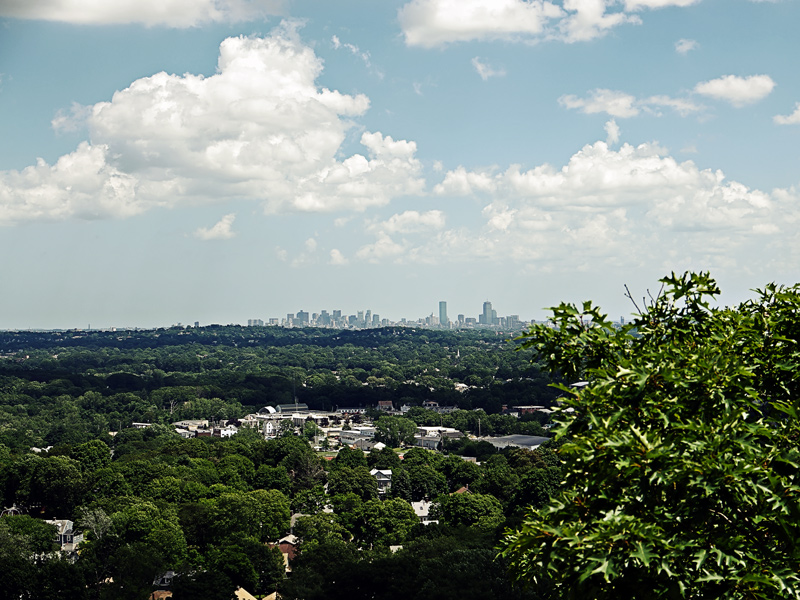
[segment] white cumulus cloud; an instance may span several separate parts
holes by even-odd
[[[415,246],[414,236],[417,240],[431,235],[444,229],[446,222],[446,218],[444,212],[440,210],[432,210],[424,212],[409,210],[392,216],[385,221],[367,222],[365,230],[375,235],[376,241],[361,247],[356,253],[357,258],[371,262],[379,262],[383,259],[390,258],[402,263],[406,258],[416,259],[405,256],[406,250]]]
[[[795,190],[760,191],[727,179],[720,170],[700,169],[693,161],[680,162],[656,144],[624,145],[614,151],[603,141],[583,147],[560,169],[544,164],[526,170],[518,166],[472,171],[462,167],[448,171],[434,190],[437,195],[469,196],[488,200],[483,210],[484,226],[478,230],[440,230],[424,243],[404,248],[406,258],[434,256],[453,261],[475,258],[518,261],[528,264],[555,264],[559,259],[553,253],[553,248],[570,247],[570,265],[585,264],[593,268],[663,264],[678,249],[701,265],[748,264],[763,248],[779,239],[793,239],[800,219],[800,198]],[[797,261],[800,250],[784,248],[781,261]]]
[[[610,3],[605,0],[564,0],[563,7],[567,12],[567,16],[558,25],[562,39],[568,42],[588,41],[602,36],[615,27],[625,23],[632,23],[636,24],[641,22],[639,17],[621,12],[607,12]]]
[[[641,23],[641,9],[656,9],[668,7],[687,7],[700,1],[698,0],[564,0],[560,3],[547,0],[412,0],[399,9],[398,16],[407,45],[431,48],[450,43],[480,40],[502,40],[532,43],[542,40],[558,40],[569,43],[587,41],[601,37],[614,28],[627,23],[636,24]]]
[[[382,232],[378,234],[377,239],[374,243],[366,245],[357,250],[356,255],[357,258],[368,262],[377,263],[388,258],[395,259],[403,255],[408,247],[408,243],[399,243],[394,241],[388,234]]]
[[[51,121],[51,126],[55,132],[75,132],[85,126],[87,119],[91,116],[92,110],[92,106],[86,106],[73,102],[69,110],[60,109]]]
[[[620,129],[618,125],[613,118],[606,123],[604,127],[607,135],[607,141],[606,139],[608,145],[615,145],[619,142],[620,136]]]
[[[800,102],[796,103],[794,111],[788,115],[777,115],[773,117],[774,122],[777,124],[783,125],[800,124]]]
[[[293,24],[285,23],[268,37],[239,37],[226,39],[221,44],[217,73],[211,76],[158,74],[137,80],[107,101],[80,110],[92,140],[50,166],[42,162],[25,170],[0,172],[0,222],[45,218],[127,216],[157,205],[236,198],[260,201],[267,212],[357,210],[388,203],[393,197],[421,192],[425,187],[415,143],[368,130],[360,136],[363,152],[342,157],[339,152],[354,118],[366,112],[370,103],[365,95],[349,95],[317,86],[316,79],[322,69],[322,61],[301,42]],[[65,129],[73,114],[57,116],[53,125]]]
[[[137,192],[139,184],[137,178],[106,162],[107,146],[93,145],[83,142],[75,151],[61,157],[52,166],[40,159],[35,166],[30,166],[20,171],[0,172],[0,224],[10,224],[33,219],[47,220],[73,218],[96,219],[134,216],[159,203],[157,199],[142,199]]]
[[[759,101],[771,93],[775,86],[775,82],[767,75],[755,75],[744,77],[728,75],[719,78],[699,83],[695,86],[695,91],[700,94],[714,99],[726,101],[737,107],[741,107]]]
[[[68,23],[97,25],[138,23],[150,26],[162,25],[179,28],[193,27],[214,22],[240,22],[283,13],[285,2],[281,0],[109,0],[105,1],[89,0],[4,0],[0,5],[0,17],[67,22]]]
[[[330,252],[330,264],[338,266],[346,265],[349,262],[339,249],[332,249]]]
[[[596,89],[590,92],[590,98],[580,98],[574,95],[565,95],[559,98],[559,103],[566,108],[579,110],[587,114],[606,113],[613,116],[624,118],[636,116],[640,111],[636,104],[636,97],[623,92],[606,89]]]
[[[684,39],[686,38],[678,40],[675,44],[675,50],[680,54],[685,55],[698,47],[698,43],[692,39]]]
[[[476,40],[529,38],[542,35],[549,20],[564,16],[562,9],[551,2],[539,0],[413,0],[399,10],[398,17],[408,45],[413,46],[433,47],[452,42]]]
[[[194,233],[195,237],[204,241],[232,239],[237,234],[231,229],[236,216],[233,212],[222,217],[216,224],[209,228],[198,228]]]
[[[413,0],[400,9],[398,17],[408,45],[413,46],[433,47],[449,43],[476,40],[504,40],[533,42],[543,39],[558,39],[568,42],[587,41],[603,35],[612,28],[627,22],[639,23],[639,18],[619,11],[609,13],[607,0],[564,0],[562,6],[546,0]]]

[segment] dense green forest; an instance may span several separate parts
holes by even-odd
[[[490,332],[419,331],[401,328],[360,331],[226,327],[128,332],[0,332],[0,493],[4,507],[18,506],[23,514],[0,517],[1,598],[149,598],[156,578],[169,570],[177,573],[170,587],[174,598],[230,598],[237,585],[261,596],[277,590],[286,598],[546,598],[548,588],[513,589],[495,549],[505,527],[519,525],[527,506],[542,506],[559,485],[562,467],[552,447],[497,450],[488,443],[455,442],[448,450],[478,457],[480,464],[452,454],[406,448],[402,459],[391,448],[366,454],[345,448],[331,459],[314,452],[307,440],[287,429],[278,439],[265,440],[254,430],[244,429],[230,438],[181,438],[168,423],[189,418],[233,420],[262,407],[297,400],[317,409],[353,406],[373,407],[380,400],[413,407],[406,417],[415,423],[455,426],[469,432],[480,417],[484,433],[543,433],[539,423],[500,414],[503,405],[550,405],[555,397],[549,378],[516,343]],[[54,529],[42,519],[71,519],[85,536],[77,561],[53,553]],[[298,538],[288,578],[280,552],[271,545],[290,532]],[[439,524],[421,525],[410,503],[433,500],[431,515]],[[392,489],[382,497],[370,469],[392,469]],[[429,399],[461,410],[442,416],[419,407]],[[154,424],[142,430],[129,427],[135,421]]]
[[[268,441],[240,433],[228,440],[209,438],[184,440],[163,429],[124,430],[113,441],[113,459],[104,440],[65,446],[46,455],[14,454],[3,448],[0,458],[0,490],[5,504],[22,503],[30,514],[0,518],[0,553],[5,575],[1,598],[47,598],[65,595],[71,598],[147,598],[158,575],[171,569],[179,573],[172,587],[175,598],[229,598],[237,585],[259,594],[277,590],[289,598],[386,598],[475,597],[540,598],[540,591],[512,589],[502,562],[495,562],[496,545],[505,526],[518,523],[527,505],[541,506],[560,482],[560,465],[551,449],[512,449],[494,455],[480,465],[418,448],[407,450],[402,461],[389,449],[368,454],[344,448],[331,462],[321,459],[301,437],[291,435]],[[50,554],[53,538],[41,533],[42,518],[73,518],[87,537],[75,563]],[[302,513],[292,528],[299,541],[290,577],[284,578],[281,554],[268,546],[289,532],[292,513]],[[409,502],[435,498],[433,513],[440,524],[421,525]],[[393,469],[393,488],[387,498],[380,499],[370,468]],[[467,485],[472,493],[447,495]]]
[[[518,344],[494,332],[476,330],[455,332],[393,328],[352,331],[263,327],[216,326],[194,329],[177,328],[136,332],[71,331],[65,332],[0,332],[0,443],[15,449],[84,442],[139,422],[168,423],[187,418],[235,419],[266,406],[299,401],[318,411],[353,406],[375,406],[381,400],[391,400],[396,408],[421,405],[426,399],[467,410],[482,409],[488,414],[499,414],[503,406],[534,404],[549,406],[555,397],[548,374],[531,361],[531,352],[517,352]],[[456,384],[467,386],[458,392]]]

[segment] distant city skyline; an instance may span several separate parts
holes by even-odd
[[[524,321],[518,314],[498,315],[488,300],[482,304],[482,311],[471,317],[461,312],[456,320],[451,320],[447,313],[447,301],[438,301],[438,312],[431,312],[428,316],[414,317],[405,316],[397,318],[380,317],[380,313],[373,313],[370,308],[349,313],[340,309],[335,309],[330,312],[327,308],[309,312],[303,309],[293,313],[286,313],[285,317],[248,318],[247,326],[277,325],[282,326],[306,326],[310,325],[323,326],[351,326],[360,328],[384,326],[401,324],[406,325],[418,324],[425,327],[438,327],[442,328],[484,326],[513,327]]]
[[[381,313],[373,312],[371,308],[357,309],[352,312],[340,309],[325,308],[309,311],[303,308],[293,313],[282,313],[284,316],[252,316],[240,321],[228,322],[213,321],[206,323],[198,321],[189,322],[177,321],[165,326],[198,327],[210,325],[222,325],[231,324],[251,327],[266,326],[297,327],[310,326],[324,327],[329,326],[365,328],[397,325],[448,328],[465,328],[481,326],[508,328],[518,328],[521,323],[528,323],[536,319],[522,318],[518,314],[498,315],[488,300],[482,304],[482,312],[477,312],[472,316],[459,312],[457,319],[450,319],[447,314],[447,301],[438,301],[438,314],[432,311],[428,316],[381,317]],[[85,328],[91,330],[152,328],[133,324],[122,325],[116,324],[93,327],[90,322]],[[29,328],[7,328],[24,330],[47,329],[84,329],[79,327]],[[491,317],[491,322],[484,321],[488,305]]]

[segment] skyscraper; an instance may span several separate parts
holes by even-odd
[[[482,324],[487,325],[493,325],[493,313],[492,306],[491,302],[487,300],[483,304]]]
[[[445,328],[449,327],[449,320],[447,316],[447,305],[446,301],[439,301],[439,323],[442,328]]]

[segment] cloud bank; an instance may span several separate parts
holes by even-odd
[[[377,240],[360,248],[356,257],[373,262],[383,261],[406,262],[514,261],[542,271],[558,269],[562,260],[574,269],[597,268],[601,265],[634,268],[646,265],[724,267],[751,264],[752,252],[778,245],[783,251],[769,253],[770,261],[790,265],[799,258],[800,248],[784,241],[797,237],[794,232],[800,220],[800,198],[796,190],[760,191],[727,179],[720,170],[700,169],[691,161],[679,162],[657,144],[623,145],[616,151],[601,141],[582,147],[561,169],[545,164],[526,170],[515,164],[506,169],[471,170],[461,167],[446,172],[442,181],[434,187],[434,195],[485,199],[481,229],[446,228],[443,221],[414,237],[385,225],[404,218],[400,214],[373,228]],[[608,137],[616,138],[619,132],[611,125]]]
[[[657,9],[669,7],[686,7],[696,3],[700,0],[627,0],[623,3],[612,0],[565,0],[560,4],[546,0],[411,0],[399,10],[398,17],[407,45],[430,48],[457,42],[498,40],[532,42],[555,39],[569,43],[587,41],[601,37],[620,25],[641,23],[640,13],[645,9]]]
[[[575,95],[565,95],[560,97],[557,102],[566,108],[578,110],[586,114],[592,114],[605,113],[613,117],[626,118],[634,117],[644,113],[656,115],[661,115],[661,108],[669,108],[683,116],[701,111],[704,107],[687,98],[676,98],[665,95],[655,95],[643,98],[638,98],[622,91],[599,88],[589,92],[589,96],[581,98]]]
[[[111,0],[105,1],[87,0],[5,0],[0,5],[0,16],[23,19],[55,21],[77,24],[99,25],[136,23],[151,26],[161,25],[178,28],[193,27],[211,23],[246,21],[284,13],[283,0]]]
[[[91,138],[50,166],[43,161],[21,171],[0,171],[0,223],[36,219],[127,217],[155,206],[237,199],[260,201],[266,212],[359,210],[388,203],[395,196],[418,193],[425,187],[414,141],[396,140],[379,132],[363,132],[359,139],[364,152],[339,156],[354,119],[369,110],[369,99],[363,95],[349,95],[315,85],[323,64],[310,48],[301,42],[293,23],[285,23],[267,38],[235,37],[221,43],[217,72],[214,76],[157,74],[137,80],[107,101],[88,107],[73,107],[70,114],[57,114],[53,127],[65,129],[75,126],[74,120],[84,118]]]

